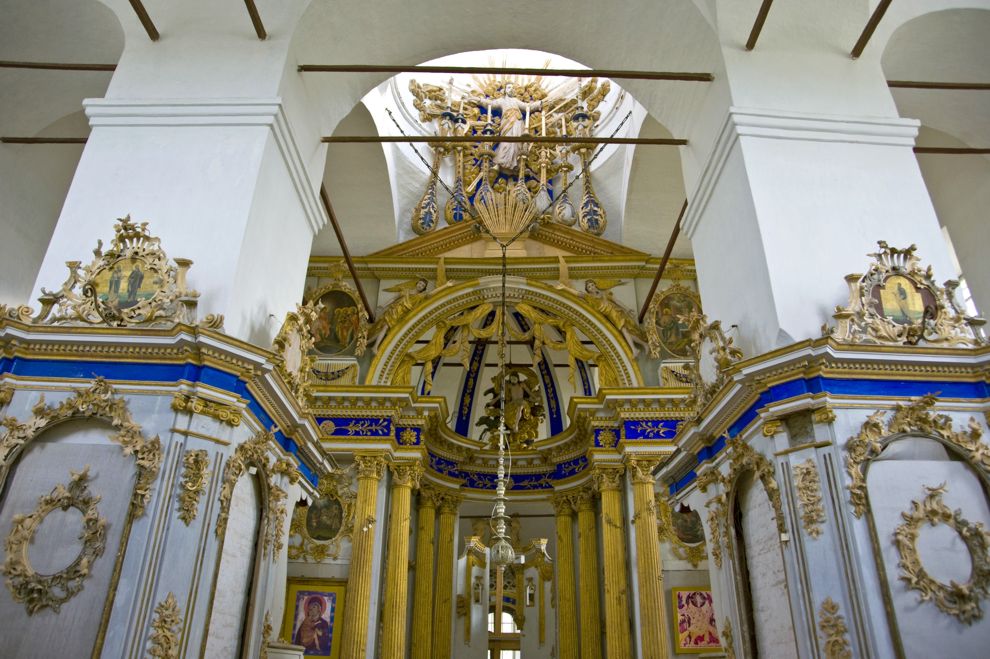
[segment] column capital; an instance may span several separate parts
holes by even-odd
[[[600,492],[612,490],[619,491],[622,486],[622,479],[625,469],[621,464],[611,465],[599,464],[592,467],[592,476],[595,489]]]
[[[653,475],[654,470],[659,466],[661,459],[655,456],[645,456],[627,455],[625,458],[625,464],[627,469],[634,484],[647,484],[652,486],[655,482],[655,478]]]
[[[554,508],[556,516],[569,515],[573,514],[575,507],[573,499],[573,492],[564,493],[556,492],[551,495],[550,500],[551,504]]]
[[[572,501],[574,507],[578,512],[585,511],[595,511],[595,500],[597,496],[597,492],[591,484],[589,484],[574,491]]]
[[[450,514],[452,513],[456,514],[464,497],[458,492],[447,489],[438,489],[435,495],[438,509],[441,514],[446,513]]]
[[[420,485],[420,479],[424,471],[423,466],[418,462],[393,462],[388,465],[393,475],[392,482],[393,487],[408,487],[414,489],[418,489]]]
[[[356,467],[358,479],[366,479],[379,480],[383,477],[386,464],[385,452],[368,452],[366,453],[356,453],[354,459]]]

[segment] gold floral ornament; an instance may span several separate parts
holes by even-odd
[[[818,538],[822,534],[821,526],[825,521],[825,513],[822,501],[821,484],[818,470],[813,460],[809,458],[805,462],[792,466],[798,498],[801,508],[801,520],[807,534],[813,538]]]
[[[908,404],[897,404],[893,414],[885,424],[886,411],[880,410],[869,416],[856,436],[850,438],[846,444],[846,470],[849,480],[850,501],[855,517],[861,517],[868,510],[866,471],[869,464],[880,455],[889,439],[896,435],[909,433],[934,438],[961,455],[971,467],[985,474],[990,470],[990,446],[981,441],[982,428],[974,418],[970,418],[967,431],[953,431],[951,418],[944,414],[936,414],[933,409],[937,399],[934,395],[928,394]]]
[[[891,247],[884,241],[878,241],[879,251],[866,255],[875,258],[866,274],[850,274],[845,278],[849,288],[849,304],[845,307],[837,306],[833,317],[837,322],[836,328],[823,327],[823,333],[841,342],[889,345],[915,345],[919,344],[973,346],[984,342],[981,331],[986,320],[967,315],[954,296],[959,281],[950,280],[940,287],[934,281],[932,268],[922,269],[914,245],[901,249]]]
[[[350,472],[346,469],[321,476],[318,488],[319,499],[309,506],[297,506],[293,514],[289,532],[291,537],[298,537],[298,542],[289,541],[288,556],[290,560],[321,562],[328,558],[335,559],[339,557],[342,541],[353,534],[356,496],[350,486]]]
[[[74,392],[65,400],[54,406],[46,405],[43,396],[32,410],[33,416],[22,424],[12,417],[0,418],[0,427],[7,429],[0,437],[0,492],[11,469],[24,447],[52,426],[70,419],[85,418],[100,418],[108,420],[116,431],[109,436],[110,441],[121,446],[125,456],[135,455],[137,472],[134,488],[132,493],[130,514],[135,518],[143,515],[151,494],[151,487],[157,477],[162,459],[161,443],[157,436],[149,440],[143,436],[140,426],[133,421],[125,399],[116,397],[112,386],[102,378],[96,378],[89,389]]]
[[[5,541],[6,560],[0,570],[7,578],[7,585],[14,601],[25,603],[28,614],[32,615],[45,608],[50,608],[58,613],[61,606],[82,590],[84,580],[90,575],[93,563],[105,552],[107,519],[99,515],[98,504],[101,498],[92,494],[86,485],[90,477],[88,466],[79,472],[72,471],[69,485],[57,484],[50,493],[39,498],[37,508],[28,515],[14,514],[12,521],[12,528]],[[79,554],[68,566],[51,575],[42,575],[35,571],[30,562],[28,550],[38,529],[47,515],[57,509],[65,511],[72,507],[82,513],[82,530],[79,536],[81,547]]]
[[[990,595],[990,536],[981,523],[974,523],[963,518],[961,510],[952,511],[943,503],[942,496],[946,491],[946,484],[935,487],[925,487],[927,494],[923,501],[911,501],[911,510],[901,513],[904,522],[894,529],[894,540],[899,556],[900,579],[910,588],[920,592],[919,601],[931,601],[943,612],[956,618],[962,623],[970,625],[984,616],[979,602]],[[921,563],[917,545],[920,530],[926,524],[933,527],[939,524],[945,524],[954,530],[962,540],[968,552],[972,567],[969,582],[960,584],[952,580],[947,584],[938,581],[931,576]]]
[[[40,314],[29,320],[36,323],[66,325],[106,325],[118,327],[169,327],[178,323],[193,324],[197,323],[196,310],[199,293],[186,287],[186,275],[193,261],[177,258],[170,262],[160,245],[160,239],[151,235],[148,230],[148,222],[134,223],[129,216],[118,219],[110,248],[103,252],[102,240],[98,241],[93,262],[80,270],[80,261],[68,261],[69,276],[58,291],[42,290]],[[223,315],[209,315],[198,324],[211,329],[222,329]],[[21,312],[21,320],[27,320]]]
[[[288,312],[285,320],[274,340],[272,350],[278,357],[276,369],[289,386],[293,394],[300,400],[305,400],[308,394],[311,380],[310,376],[315,362],[313,351],[315,343],[314,327],[322,310],[321,304],[311,302],[304,305],[297,305],[297,310]]]
[[[179,497],[179,518],[188,526],[197,516],[199,500],[206,487],[208,473],[208,455],[206,450],[199,449],[186,451],[183,456],[183,471]]]
[[[179,632],[182,626],[182,616],[174,594],[170,591],[166,598],[155,607],[155,616],[151,624],[152,631],[149,640],[151,646],[147,654],[156,659],[179,659],[181,650]]]
[[[819,617],[818,627],[822,634],[824,642],[824,658],[829,659],[851,659],[852,655],[848,638],[848,630],[844,618],[839,611],[839,605],[828,596],[822,603],[818,613]]]

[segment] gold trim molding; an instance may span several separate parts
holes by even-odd
[[[960,454],[971,467],[985,475],[990,471],[990,447],[981,441],[982,429],[976,419],[971,417],[966,431],[954,431],[949,415],[935,413],[933,409],[938,399],[930,393],[908,404],[898,403],[892,416],[884,423],[886,412],[881,409],[868,417],[857,435],[849,439],[846,445],[846,470],[850,481],[848,486],[853,513],[859,519],[868,509],[866,472],[870,463],[881,454],[885,446],[893,436],[910,433],[933,438]]]
[[[900,558],[898,565],[900,572],[899,578],[906,583],[908,588],[919,591],[919,602],[932,601],[939,610],[967,625],[971,625],[984,617],[980,601],[990,595],[990,536],[981,523],[966,520],[959,509],[953,511],[944,504],[941,496],[947,491],[944,483],[936,487],[925,487],[927,494],[922,501],[911,501],[910,511],[901,513],[904,522],[894,529],[894,542]],[[917,545],[921,528],[927,525],[934,526],[945,523],[959,535],[967,549],[972,567],[970,579],[967,583],[960,584],[952,581],[947,585],[933,578],[922,565]]]
[[[242,411],[236,406],[182,393],[175,393],[170,407],[175,411],[207,416],[233,427],[239,426],[242,420]]]
[[[792,466],[797,495],[801,508],[801,516],[802,524],[807,534],[813,538],[818,538],[822,532],[821,526],[826,520],[824,508],[822,502],[821,482],[816,464],[811,457],[803,462]]]
[[[197,517],[199,500],[206,487],[206,483],[209,472],[207,468],[209,463],[207,450],[203,449],[187,450],[183,456],[183,470],[179,496],[179,517],[187,526]]]
[[[6,559],[0,570],[7,578],[7,585],[14,601],[24,603],[29,616],[48,607],[58,614],[63,604],[82,591],[84,581],[90,574],[92,565],[105,552],[107,519],[101,516],[97,505],[102,498],[92,494],[86,485],[89,480],[89,466],[78,472],[72,471],[68,487],[59,482],[49,494],[41,496],[34,511],[26,515],[14,515],[10,532],[5,541]],[[79,539],[81,546],[80,552],[70,565],[53,574],[43,575],[36,572],[30,562],[28,550],[39,527],[48,514],[57,509],[65,510],[76,508],[83,515],[83,527]]]
[[[658,492],[655,497],[658,519],[658,532],[660,541],[668,543],[674,556],[678,559],[690,562],[695,569],[707,556],[705,541],[693,545],[683,542],[673,530],[673,510],[667,498]]]
[[[818,624],[824,643],[824,658],[829,659],[851,659],[852,655],[848,638],[848,630],[844,618],[839,611],[839,605],[831,597],[827,597],[822,603],[818,612],[819,619]]]
[[[152,631],[149,638],[150,648],[147,655],[159,659],[179,659],[181,651],[179,633],[182,626],[182,616],[174,594],[170,591],[166,598],[155,607],[155,616],[151,624]]]

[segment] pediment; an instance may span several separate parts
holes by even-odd
[[[491,241],[476,230],[474,221],[445,227],[436,231],[367,255],[367,260],[435,257],[486,257],[486,246],[491,246]],[[590,234],[559,224],[546,224],[540,226],[528,236],[520,247],[527,256],[617,256],[635,259],[648,259],[648,254]]]

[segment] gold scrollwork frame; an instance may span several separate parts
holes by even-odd
[[[694,290],[679,283],[674,284],[662,290],[655,295],[648,308],[648,312],[643,324],[648,344],[650,357],[654,359],[661,358],[663,349],[667,349],[671,359],[688,359],[691,355],[676,355],[665,346],[661,338],[657,324],[659,311],[663,300],[673,295],[679,294],[687,296],[694,301],[698,312],[702,311],[700,296]]]
[[[298,400],[306,401],[310,388],[311,373],[315,362],[313,351],[315,341],[312,329],[318,314],[318,308],[312,302],[304,305],[297,305],[297,310],[288,312],[281,328],[273,341],[272,351],[277,355],[276,371],[280,374]]]
[[[882,452],[888,444],[909,436],[917,436],[937,441],[971,468],[979,479],[985,493],[990,493],[990,447],[982,441],[982,428],[975,418],[970,418],[966,432],[954,430],[952,420],[948,415],[935,412],[934,407],[938,400],[935,395],[929,394],[908,403],[898,403],[888,419],[886,410],[878,410],[865,420],[858,433],[847,441],[845,465],[848,478],[849,502],[854,517],[861,518],[866,515],[888,623],[897,654],[903,657],[905,653],[901,641],[891,593],[868,494],[867,475],[870,465]]]
[[[357,308],[358,318],[358,325],[355,337],[354,356],[361,357],[366,351],[371,327],[367,312],[356,288],[344,280],[345,265],[342,261],[331,267],[331,281],[319,287],[305,293],[304,300],[306,304],[315,308],[319,305],[322,298],[330,292],[340,292],[351,298]]]
[[[80,592],[93,564],[105,552],[107,519],[99,515],[98,504],[101,498],[88,490],[89,466],[78,472],[72,471],[68,487],[61,483],[57,484],[50,493],[39,498],[37,508],[27,515],[14,515],[12,522],[12,528],[5,541],[6,559],[0,570],[7,578],[7,584],[15,601],[24,603],[30,616],[47,607],[58,613],[62,605]],[[43,575],[34,570],[28,555],[28,548],[43,520],[56,509],[67,510],[75,507],[83,516],[83,527],[79,537],[81,549],[76,558],[66,567],[53,574]]]
[[[0,426],[6,430],[0,437],[0,492],[24,448],[47,430],[61,423],[75,419],[102,419],[110,422],[116,432],[109,436],[110,441],[120,446],[125,456],[135,455],[136,477],[109,587],[109,593],[104,605],[93,656],[100,654],[114,600],[131,528],[134,520],[143,515],[150,498],[152,485],[157,478],[163,457],[160,439],[156,436],[149,440],[145,438],[139,425],[134,422],[124,398],[117,397],[112,386],[102,378],[96,378],[88,389],[75,391],[66,399],[57,405],[46,405],[43,396],[32,409],[32,417],[23,423],[12,417],[2,417]]]
[[[894,543],[900,557],[898,565],[901,579],[912,589],[919,591],[919,601],[932,601],[939,610],[954,617],[963,624],[970,625],[984,616],[979,602],[990,594],[990,536],[981,523],[975,523],[963,518],[961,509],[951,510],[941,499],[947,488],[945,483],[935,487],[925,487],[927,494],[921,502],[912,500],[910,511],[900,513],[904,521],[894,530]],[[972,567],[969,582],[961,584],[951,580],[947,585],[933,578],[922,564],[917,546],[920,530],[926,523],[931,526],[942,524],[949,526],[960,536],[969,554]]]
[[[967,316],[954,297],[959,282],[949,279],[942,288],[935,283],[931,267],[921,268],[915,244],[903,249],[890,247],[885,241],[878,241],[878,252],[866,255],[874,258],[866,274],[850,274],[845,278],[849,288],[849,304],[845,307],[837,306],[833,318],[838,322],[835,328],[823,327],[823,333],[841,342],[889,345],[915,345],[923,341],[928,344],[974,346],[982,343],[979,333],[985,319]],[[878,312],[873,294],[875,287],[884,286],[890,276],[899,276],[908,280],[915,288],[927,291],[934,300],[934,305],[926,309],[921,319],[914,323],[898,323]]]
[[[677,559],[690,562],[696,568],[707,556],[706,545],[704,541],[692,545],[681,540],[673,530],[673,510],[666,497],[658,492],[655,497],[658,516],[658,529],[659,541],[669,543],[672,552]]]
[[[290,541],[288,548],[288,556],[290,560],[321,562],[328,558],[335,559],[339,557],[343,539],[353,536],[356,495],[350,487],[351,476],[348,469],[322,475],[317,490],[319,497],[335,497],[342,505],[342,522],[340,530],[333,539],[326,541],[318,541],[309,536],[306,527],[307,508],[298,506],[294,510],[289,532],[290,536],[298,536],[300,540],[297,545]]]

